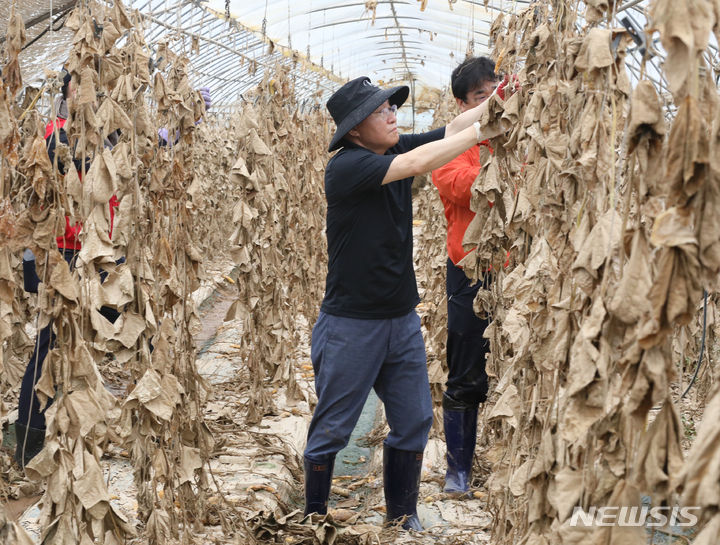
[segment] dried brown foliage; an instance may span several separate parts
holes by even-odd
[[[575,528],[568,524],[573,507],[639,505],[643,493],[651,496],[654,505],[676,501],[684,488],[683,504],[703,506],[701,543],[709,543],[716,536],[720,506],[716,492],[719,479],[717,418],[707,417],[686,462],[680,446],[683,431],[670,388],[678,376],[671,347],[673,334],[696,317],[703,290],[716,291],[719,266],[716,251],[720,236],[717,219],[719,180],[715,173],[718,94],[702,56],[716,16],[710,2],[654,2],[651,17],[669,55],[664,67],[678,112],[667,126],[666,112],[652,84],[644,79],[632,89],[623,63],[629,36],[602,27],[611,19],[613,3],[587,2],[589,27],[578,25],[576,2],[539,2],[516,16],[497,19],[491,30],[499,71],[519,74],[523,89],[498,107],[514,127],[507,139],[493,142],[494,151],[474,184],[471,206],[477,214],[465,237],[466,249],[478,247],[463,263],[469,275],[477,277],[491,265],[498,275],[491,294],[482,294],[475,306],[492,313],[490,371],[499,377],[492,400],[485,409],[486,432],[498,437],[486,454],[494,469],[489,482],[496,540],[502,543],[625,543],[643,540],[643,529],[622,527]],[[706,412],[710,416],[720,394],[716,385]],[[511,250],[511,266],[502,268],[506,250]]]
[[[298,363],[297,347],[316,319],[318,303],[322,298],[327,264],[324,232],[325,202],[322,184],[329,130],[328,117],[316,110],[302,116],[295,101],[292,80],[282,70],[272,78],[266,78],[259,90],[255,107],[246,107],[233,124],[242,150],[231,172],[231,179],[241,190],[240,200],[234,205],[232,222],[235,228],[230,240],[230,249],[235,263],[240,270],[237,299],[228,312],[227,319],[242,319],[243,335],[240,355],[247,365],[253,381],[249,394],[248,423],[258,423],[264,414],[274,410],[267,388],[278,383],[285,385],[290,399],[301,399],[303,394],[296,384],[294,368]]]
[[[296,350],[314,320],[325,274],[322,180],[329,123],[319,112],[301,113],[293,100],[292,77],[281,71],[263,82],[255,99],[217,130],[195,124],[203,105],[188,83],[186,61],[164,47],[159,71],[150,74],[150,53],[131,17],[117,1],[112,8],[83,3],[66,23],[77,32],[68,65],[78,92],[66,129],[81,154],[92,160],[86,173],[74,172],[67,149],[57,149],[69,172],[62,178],[47,159],[39,114],[33,110],[20,122],[12,107],[20,85],[17,55],[24,39],[21,24],[11,21],[0,95],[0,374],[7,383],[11,359],[28,344],[22,329],[32,315],[20,291],[18,254],[26,246],[35,251],[43,287],[37,299],[40,326],[54,320],[59,342],[48,356],[38,390],[45,399],[58,395],[48,413],[47,447],[28,468],[31,475],[48,480],[43,507],[45,543],[119,542],[135,533],[110,504],[100,460],[107,442],[123,443],[132,453],[144,541],[159,543],[187,539],[201,521],[207,484],[203,468],[214,443],[201,417],[208,390],[196,370],[192,334],[199,323],[190,295],[200,283],[202,261],[228,245],[239,272],[237,300],[227,315],[243,320],[241,355],[250,372],[247,421],[256,423],[273,410],[270,388],[282,382],[295,397]],[[676,375],[671,336],[695,317],[702,290],[716,291],[720,264],[719,101],[702,56],[710,31],[717,32],[717,14],[711,2],[655,2],[651,16],[669,56],[664,69],[678,110],[670,125],[657,90],[645,79],[631,89],[623,64],[628,39],[605,28],[614,2],[586,2],[588,28],[576,25],[576,3],[557,0],[537,4],[517,16],[497,20],[492,28],[499,70],[519,73],[524,88],[505,102],[493,99],[490,123],[504,117],[515,127],[506,140],[497,140],[473,189],[474,220],[464,240],[473,251],[462,264],[476,278],[491,265],[498,275],[491,292],[483,292],[476,309],[492,313],[490,373],[497,378],[494,397],[485,412],[487,434],[498,438],[485,454],[495,470],[489,482],[496,537],[502,543],[579,543],[589,536],[566,524],[574,506],[637,505],[643,492],[657,503],[676,499],[703,507],[700,543],[711,543],[720,525],[720,422],[706,417],[686,461],[680,448],[682,429],[670,390]],[[421,190],[418,217],[423,223],[417,250],[433,388],[438,397],[443,384],[445,234],[441,207]],[[108,351],[125,364],[134,381],[122,402],[107,392],[97,364]],[[65,214],[83,223],[83,249],[73,272],[58,253],[54,237],[63,230]],[[636,529],[596,528],[590,537],[597,542],[622,544],[641,538]],[[156,131],[161,125],[181,135],[177,145],[158,149]],[[124,311],[113,327],[97,313],[101,303]],[[121,202],[110,241],[108,198],[115,193]],[[117,128],[123,135],[113,151],[103,149],[103,138]],[[720,387],[709,391],[707,414],[717,414]],[[0,512],[0,535],[22,541]],[[131,30],[121,48],[115,44],[123,31]],[[99,270],[110,272],[106,283],[99,282]],[[512,265],[502,267],[509,249]]]
[[[214,441],[201,416],[210,390],[196,371],[193,335],[200,323],[191,295],[199,287],[204,262],[229,249],[239,270],[238,298],[229,315],[243,318],[242,356],[255,382],[246,385],[250,402],[248,421],[257,422],[271,409],[270,385],[294,382],[298,345],[307,335],[322,294],[325,266],[322,175],[329,132],[328,120],[315,109],[304,113],[294,100],[293,80],[284,69],[262,82],[257,98],[219,126],[195,122],[205,114],[202,100],[189,84],[186,60],[160,44],[162,61],[154,73],[140,23],[118,1],[112,6],[90,3],[79,5],[66,24],[77,33],[67,63],[75,92],[66,128],[73,150],[90,165],[76,172],[68,147],[58,146],[57,160],[63,162],[68,175],[62,177],[47,156],[40,116],[32,107],[21,124],[13,107],[14,79],[0,86],[0,144],[2,148],[0,238],[0,378],[14,387],[20,375],[5,365],[12,354],[15,367],[27,354],[28,340],[22,328],[39,313],[39,327],[52,320],[59,340],[48,356],[37,388],[42,400],[56,398],[47,412],[46,447],[26,469],[30,477],[47,481],[41,522],[44,543],[122,542],[137,532],[113,507],[105,483],[101,458],[109,442],[121,445],[132,454],[143,543],[190,541],[206,519],[207,463]],[[84,224],[77,266],[71,271],[57,250],[55,237],[63,232],[65,215]],[[25,246],[34,250],[42,283],[36,305],[29,305],[21,291],[20,253]],[[123,400],[107,392],[98,364],[110,352],[133,379]],[[180,136],[174,146],[157,146],[158,126]],[[112,325],[99,314],[101,304],[121,310],[121,317]],[[120,200],[110,240],[108,201],[113,194]],[[122,135],[113,150],[102,147],[105,137],[118,128]],[[58,74],[50,74],[45,93],[59,91]],[[301,396],[300,390],[289,383],[289,395]],[[100,270],[109,273],[106,282],[100,283]],[[12,26],[14,45],[21,31]],[[13,63],[18,51],[8,48]]]

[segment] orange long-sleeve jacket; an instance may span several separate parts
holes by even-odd
[[[481,167],[479,155],[479,146],[487,144],[483,142],[472,147],[448,163],[432,172],[432,179],[439,192],[444,208],[447,224],[447,248],[449,257],[455,265],[470,252],[463,249],[462,242],[465,233],[475,214],[470,208],[471,187],[477,176]]]

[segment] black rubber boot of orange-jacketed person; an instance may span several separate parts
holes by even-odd
[[[444,492],[454,494],[464,495],[469,492],[471,479],[473,458],[476,441],[477,420],[478,408],[476,407],[463,410],[454,410],[444,407],[443,412],[443,421],[447,450],[446,460],[447,464]]]

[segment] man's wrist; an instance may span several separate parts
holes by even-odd
[[[475,130],[476,138],[477,142],[481,142],[481,130],[479,121],[474,121],[473,126]]]

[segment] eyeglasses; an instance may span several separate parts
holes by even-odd
[[[391,114],[395,117],[397,114],[398,106],[394,104],[393,105],[381,109],[381,110],[373,112],[373,113],[378,115],[382,117],[383,119],[387,120]]]

